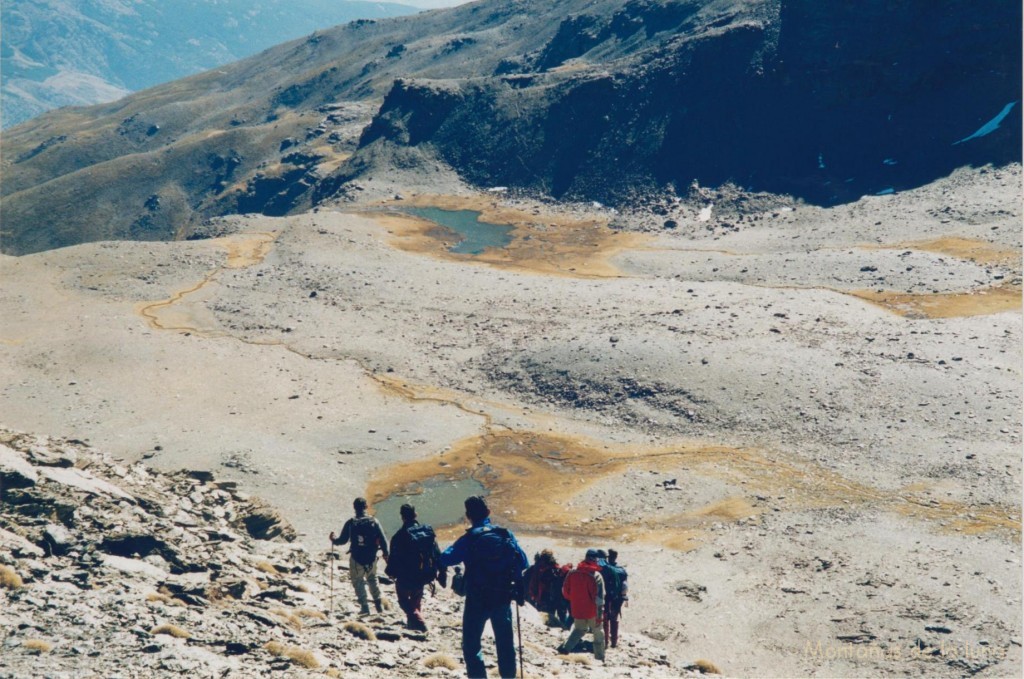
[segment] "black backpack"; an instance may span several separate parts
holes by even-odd
[[[351,528],[351,543],[350,552],[358,563],[366,565],[372,563],[375,558],[378,549],[379,529],[376,519],[371,516],[353,517]]]
[[[550,613],[554,612],[565,605],[566,601],[562,594],[562,589],[567,572],[562,566],[550,568],[542,577],[544,578],[545,587],[542,604],[545,607],[539,610]]]
[[[524,594],[524,587],[519,550],[511,533],[507,529],[489,525],[470,529],[468,533],[472,540],[466,560],[466,593],[483,597],[487,605],[502,605],[514,600],[523,604]]]
[[[415,525],[407,530],[411,551],[409,558],[411,562],[407,566],[409,577],[418,583],[425,585],[434,581],[437,577],[439,565],[438,560],[438,552],[435,533],[432,527],[428,525]]]

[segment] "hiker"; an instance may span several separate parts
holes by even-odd
[[[390,552],[385,573],[394,579],[398,602],[407,619],[406,626],[410,629],[426,632],[427,628],[420,610],[425,586],[430,585],[433,590],[433,581],[438,580],[444,587],[447,579],[447,570],[440,566],[439,559],[440,553],[433,527],[418,523],[415,507],[404,503],[399,510],[403,525],[391,538]]]
[[[609,549],[605,558],[603,550],[599,550],[599,562],[602,567],[602,575],[605,587],[604,633],[607,644],[612,648],[617,647],[619,624],[623,605],[628,601],[628,575],[626,569],[617,563],[618,552],[613,549]]]
[[[350,542],[349,574],[360,606],[360,614],[365,615],[370,613],[367,598],[367,583],[373,599],[376,612],[381,613],[383,609],[377,578],[377,551],[381,550],[385,563],[388,559],[388,543],[379,522],[373,517],[366,514],[367,502],[364,498],[358,497],[353,502],[355,517],[348,520],[343,527],[340,537],[335,538],[335,533],[331,532],[329,537],[333,545],[343,545]]]
[[[516,651],[513,632],[511,602],[523,603],[522,574],[529,564],[527,557],[510,531],[492,524],[489,518],[490,511],[483,497],[473,496],[465,500],[466,517],[472,524],[461,537],[441,554],[440,562],[444,567],[465,564],[464,582],[466,599],[463,612],[462,648],[467,674],[470,679],[487,677],[481,649],[481,639],[485,625],[489,620],[495,637],[499,674],[504,679],[513,679],[516,675]]]
[[[593,650],[595,659],[603,662],[605,653],[603,624],[604,602],[604,583],[601,574],[601,566],[598,562],[598,551],[590,548],[585,555],[585,560],[581,562],[566,576],[563,586],[563,596],[569,601],[571,613],[574,619],[572,632],[564,644],[557,649],[561,653],[571,653],[585,634],[589,632],[593,634]]]
[[[562,595],[562,587],[564,579],[570,570],[568,565],[560,566],[551,550],[546,549],[535,554],[534,563],[524,574],[524,580],[526,584],[526,599],[534,608],[548,616],[548,623],[567,629],[572,623],[568,602]]]

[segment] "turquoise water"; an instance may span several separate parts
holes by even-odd
[[[458,524],[464,521],[464,500],[471,495],[486,495],[486,489],[478,480],[470,479],[451,480],[442,478],[437,478],[423,482],[403,493],[394,495],[374,504],[372,510],[389,537],[402,525],[399,510],[402,504],[409,503],[416,508],[419,522],[438,527]]]
[[[503,248],[512,241],[511,233],[515,227],[507,225],[496,224],[480,221],[480,212],[471,210],[447,210],[431,207],[402,207],[402,211],[438,224],[455,232],[463,239],[449,249],[450,252],[475,255],[480,254],[487,248]]]

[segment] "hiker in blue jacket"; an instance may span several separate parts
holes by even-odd
[[[483,678],[487,676],[481,648],[481,639],[485,625],[489,620],[494,633],[500,678],[509,679],[516,677],[516,654],[512,619],[511,602],[515,599],[521,606],[523,597],[522,574],[529,564],[528,558],[510,531],[492,524],[489,518],[490,511],[483,497],[473,496],[465,500],[466,517],[473,524],[459,539],[441,554],[440,563],[445,567],[465,564],[465,602],[463,614],[462,648],[467,674],[470,679]]]

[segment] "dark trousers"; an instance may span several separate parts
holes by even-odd
[[[470,595],[466,598],[463,613],[463,625],[462,648],[467,674],[470,679],[485,679],[487,675],[481,649],[481,639],[486,623],[490,621],[495,640],[498,662],[499,674],[502,679],[514,679],[516,675],[516,654],[511,606],[508,602],[497,605],[487,605],[482,597]]]
[[[605,605],[605,614],[603,624],[605,639],[607,644],[611,647],[616,647],[618,638],[619,622],[623,601],[608,601]]]
[[[400,607],[407,617],[407,622],[410,627],[424,626],[424,622],[420,611],[424,589],[423,585],[411,586],[401,581],[395,581],[397,599]]]

